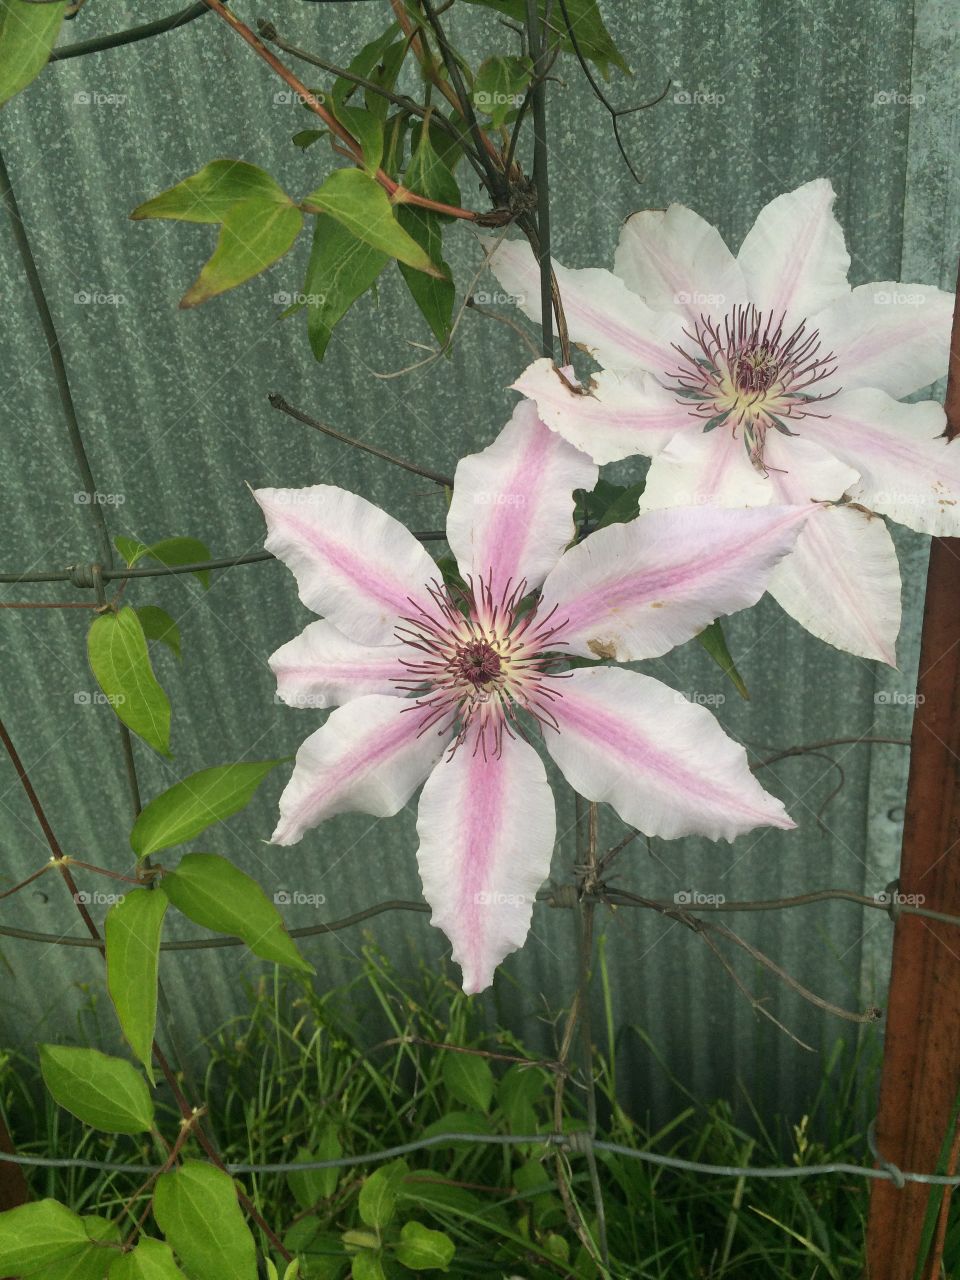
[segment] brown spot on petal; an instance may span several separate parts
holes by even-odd
[[[598,657],[604,659],[614,659],[616,656],[616,647],[613,643],[592,639],[587,642],[587,648]]]

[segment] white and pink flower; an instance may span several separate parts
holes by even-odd
[[[433,923],[449,937],[468,992],[484,990],[502,958],[525,943],[537,891],[548,876],[555,839],[554,801],[541,757],[530,743],[539,738],[572,787],[588,799],[610,803],[625,822],[652,836],[672,838],[694,833],[727,840],[759,826],[793,827],[780,801],[766,793],[750,772],[743,748],[726,736],[710,712],[650,677],[609,665],[569,668],[567,657],[629,661],[659,656],[697,634],[716,617],[751,605],[762,595],[772,569],[792,547],[810,508],[787,505],[742,512],[705,509],[658,511],[595,532],[573,547],[573,490],[595,486],[597,465],[540,422],[532,402],[524,401],[491,446],[459,461],[446,532],[465,586],[444,585],[437,563],[401,524],[359,495],[331,486],[256,491],[268,525],[267,547],[294,572],[303,604],[323,616],[270,658],[281,698],[292,705],[336,708],[299,749],[293,774],[282,796],[274,843],[293,845],[310,829],[338,812],[395,815],[424,783],[418,811],[419,868]]]
[[[652,458],[640,507],[647,510],[704,503],[730,507],[820,501],[792,553],[775,571],[768,589],[786,611],[816,636],[844,650],[893,664],[900,621],[900,574],[893,542],[879,513],[917,530],[943,536],[960,535],[960,444],[946,442],[944,410],[934,402],[900,403],[900,398],[926,387],[946,373],[953,297],[931,286],[883,282],[851,287],[847,280],[850,258],[832,208],[834,193],[828,180],[815,180],[773,200],[760,213],[735,258],[712,225],[683,205],[634,214],[623,225],[613,270],[555,268],[571,336],[604,366],[583,395],[571,389],[570,370],[562,378],[547,360],[536,361],[513,385],[537,403],[541,419],[600,464],[639,454]],[[540,320],[539,270],[525,241],[487,241],[491,269],[533,320]]]

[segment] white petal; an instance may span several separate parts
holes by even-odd
[[[829,450],[802,436],[808,419],[791,424],[798,434],[792,437],[786,437],[775,430],[768,430],[764,445],[764,459],[774,492],[770,501],[791,504],[829,501],[839,498],[859,482],[859,474],[855,469],[840,461]]]
[[[676,355],[670,344],[682,339],[682,323],[679,314],[655,312],[611,272],[601,268],[567,269],[554,260],[553,266],[571,339],[590,350],[604,367],[627,371],[636,368],[661,372],[676,365]],[[499,282],[528,317],[537,322],[541,320],[539,267],[527,241],[481,238],[491,269]]]
[[[940,379],[947,373],[954,296],[931,286],[888,282],[859,285],[810,319],[809,328],[820,330],[822,354],[832,351],[837,360],[836,381],[846,390],[864,387],[879,388],[897,399],[921,389]]]
[[[544,583],[541,608],[545,615],[555,607],[557,623],[565,622],[559,637],[566,653],[630,661],[659,656],[699,633],[717,617],[750,606],[762,596],[774,565],[793,548],[802,523],[813,507],[772,507],[732,510],[704,506],[648,512],[627,523],[607,526],[568,550]]]
[[[397,644],[370,646],[360,644],[339,632],[331,623],[321,620],[310,623],[299,636],[279,648],[269,659],[270,668],[277,677],[279,697],[287,704],[295,707],[325,708],[345,703],[357,697],[375,693],[397,694],[396,682],[409,676],[401,658],[410,652],[406,645]]]
[[[767,588],[782,608],[812,634],[836,647],[856,655],[896,665],[895,645],[901,618],[901,587],[897,553],[883,519],[848,504],[816,508],[800,534],[795,550],[776,567]]]
[[[375,694],[357,699],[331,713],[322,727],[304,741],[297,753],[295,769],[280,799],[280,820],[271,841],[282,846],[297,843],[306,831],[339,812],[360,812],[382,817],[396,814],[433,769],[451,735],[439,736],[434,728],[421,732],[429,713],[408,699]]]
[[[945,415],[940,405],[930,401],[902,404],[876,388],[842,392],[823,407],[830,413],[828,419],[805,418],[800,425],[804,434],[859,472],[862,479],[849,490],[850,498],[911,528],[938,536],[960,535],[960,442],[950,442],[944,437]]]
[[[738,258],[755,306],[778,317],[785,311],[788,326],[797,324],[850,290],[846,278],[850,263],[842,230],[832,211],[835,194],[829,180],[817,179],[774,199],[762,209],[741,247]]]
[[[673,838],[694,834],[730,840],[758,826],[794,827],[781,802],[763,789],[750,771],[744,749],[725,734],[711,712],[690,702],[657,680],[621,668],[576,669],[563,683],[563,694],[554,707],[561,731],[545,733],[547,748],[571,785],[588,800],[610,803],[624,821],[649,836]]]
[[[495,441],[481,452],[463,457],[456,468],[454,492],[447,518],[448,541],[463,574],[486,580],[492,575],[493,594],[499,596],[510,582],[515,590],[523,579],[531,590],[540,585],[574,535],[574,489],[594,489],[599,471],[592,461],[541,422],[533,401],[521,401]]]
[[[735,305],[748,301],[747,288],[739,265],[718,231],[695,212],[680,204],[672,204],[665,210],[645,210],[631,215],[622,226],[615,258],[615,272],[629,288],[655,309],[678,310],[694,325],[702,315],[722,315]]]
[[[434,561],[403,525],[366,499],[338,487],[321,485],[293,489],[263,488],[253,492],[265,515],[268,531],[264,546],[294,571],[301,600],[308,608],[329,618],[341,631],[360,642],[375,644],[391,640],[398,618],[410,613],[409,599],[430,601],[424,585],[439,575]]]
[[[554,801],[540,757],[526,742],[504,736],[502,756],[495,758],[474,751],[470,735],[450,760],[440,761],[427,781],[420,800],[417,829],[420,839],[418,861],[425,897],[433,909],[431,920],[452,942],[453,957],[463,970],[463,989],[470,995],[489,987],[496,967],[507,954],[522,947],[529,930],[535,894],[549,874],[556,827]]]
[[[600,465],[636,454],[654,455],[680,430],[699,430],[701,424],[678,399],[675,393],[660,386],[652,375],[643,373],[621,374],[605,370],[593,375],[588,394],[571,391],[549,360],[541,359],[532,364],[513,384],[513,388],[534,400],[543,421],[577,448],[588,454]],[[565,381],[577,384],[570,369],[564,371]]]
[[[686,431],[675,436],[651,462],[639,504],[641,512],[679,506],[715,505],[720,506],[762,506],[771,502],[771,488],[766,478],[751,463],[739,432],[735,437],[730,427],[722,425],[709,431]]]

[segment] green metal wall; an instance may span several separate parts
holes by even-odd
[[[306,122],[300,107],[273,101],[280,84],[213,15],[153,41],[56,64],[0,114],[0,138],[60,333],[98,489],[124,499],[106,510],[111,532],[147,539],[192,533],[224,556],[260,546],[263,524],[245,486],[330,482],[357,489],[418,529],[442,526],[442,500],[430,485],[292,424],[266,404],[272,390],[338,427],[448,471],[459,455],[489,442],[508,415],[527,352],[509,328],[467,313],[452,357],[397,379],[374,376],[410,364],[428,335],[395,274],[385,276],[377,307],[363,300],[336,333],[323,366],[313,363],[299,317],[281,321],[274,295],[301,287],[307,240],[265,276],[193,312],[175,306],[212,246],[213,228],[127,221],[133,206],[220,155],[264,165],[294,194],[313,189],[331,162],[320,146],[302,154],[289,139]],[[687,201],[738,243],[761,202],[818,174],[833,179],[858,282],[895,277],[952,287],[958,239],[957,37],[948,0],[870,0],[605,3],[603,13],[637,76],[613,81],[609,92],[623,106],[673,86],[664,103],[625,122],[624,137],[645,182],[637,188],[617,155],[607,118],[570,61],[561,64],[548,111],[556,255],[568,265],[609,265],[620,221],[635,208]],[[605,921],[613,1003],[622,1030],[620,1070],[635,1103],[660,1112],[676,1100],[666,1074],[630,1027],[649,1037],[677,1079],[702,1096],[735,1095],[742,1082],[768,1107],[800,1108],[820,1063],[754,1014],[701,942],[673,922],[626,909]],[[189,576],[130,584],[129,601],[161,604],[181,622],[184,664],[160,654],[156,665],[174,703],[173,763],[136,747],[145,797],[207,764],[291,753],[319,718],[275,704],[266,656],[308,621],[286,569],[271,563],[220,572],[207,593]],[[654,896],[691,886],[735,898],[774,897],[830,886],[879,891],[896,871],[906,759],[903,747],[838,748],[845,786],[817,823],[816,811],[838,776],[821,758],[785,760],[764,776],[799,821],[800,831],[742,838],[734,847],[697,842],[638,844],[620,860],[621,884]],[[912,688],[926,554],[924,539],[900,533],[905,610],[898,674],[831,650],[805,634],[769,600],[728,626],[728,638],[754,697],[742,704],[694,644],[643,667],[685,692],[727,693],[720,720],[759,754],[821,738],[909,733],[909,710],[887,696]],[[2,711],[66,851],[121,870],[128,866],[129,803],[112,711],[76,700],[91,688],[81,611],[4,610],[0,617]],[[0,226],[0,412],[3,416],[2,569],[58,568],[96,553],[41,335],[6,226]],[[281,770],[250,809],[198,845],[231,856],[265,886],[326,895],[326,919],[386,897],[418,898],[413,805],[395,819],[337,818],[289,850],[268,846]],[[885,915],[836,904],[737,919],[742,934],[825,998],[853,1008],[883,997],[891,931]],[[72,1036],[76,1011],[92,994],[109,1029],[97,954],[3,939],[0,1043]],[[568,998],[575,970],[572,915],[539,906],[526,950],[508,961],[484,1008],[547,1045],[551,1029],[539,1017]],[[196,1057],[201,1036],[240,1006],[242,983],[264,966],[236,950],[168,955],[161,969],[184,1043]],[[277,0],[270,15],[284,34],[339,62],[385,19],[386,4],[311,4]],[[6,759],[0,762],[1,883],[13,883],[44,860],[46,849]],[[849,1029],[736,960],[777,1016],[821,1053]],[[49,931],[78,931],[75,909],[53,878],[0,905],[0,922]],[[441,955],[446,944],[422,915],[381,915],[368,929],[401,968]],[[325,987],[356,974],[364,935],[357,929],[306,944]],[[156,4],[91,0],[64,40],[156,17]],[[480,52],[494,17],[464,5],[453,30],[467,51]],[[573,860],[572,803],[563,796],[554,874],[561,879]],[[461,228],[449,248],[463,286],[481,259],[470,232]],[[63,600],[64,588],[6,588],[4,599]],[[679,90],[723,96],[719,106],[675,103]],[[120,305],[84,304],[77,294],[122,294]],[[318,912],[305,906],[289,913],[292,925],[314,924]],[[265,6],[237,0],[236,12],[252,23]]]

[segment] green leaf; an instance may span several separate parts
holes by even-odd
[[[322,360],[333,329],[352,304],[370,288],[390,259],[388,255],[359,239],[345,226],[325,214],[317,215],[304,290],[308,308],[308,334],[313,354],[318,361]]]
[[[30,84],[46,64],[58,34],[67,6],[67,0],[57,3],[29,3],[25,0],[0,0],[0,106]]]
[[[451,321],[456,292],[451,272],[442,255],[442,225],[445,215],[407,205],[398,206],[398,219],[402,227],[421,245],[440,272],[440,276],[426,275],[399,262],[399,268],[410,292],[438,341],[443,344],[449,339]],[[416,193],[446,204],[459,205],[461,197],[458,184],[451,171],[438,155],[431,142],[429,126],[426,121],[404,177],[404,185]]]
[[[534,1105],[543,1098],[547,1081],[545,1073],[538,1067],[513,1064],[497,1084],[497,1102],[503,1113],[509,1131],[514,1134],[533,1133],[537,1131],[537,1114]]]
[[[252,199],[283,206],[290,205],[289,198],[276,181],[262,169],[243,161],[221,158],[210,163],[195,174],[137,207],[129,216],[135,220],[157,218],[208,224],[222,223],[236,204]]]
[[[348,1266],[348,1255],[345,1250],[340,1236],[328,1230],[319,1217],[302,1218],[293,1224],[284,1236],[283,1242],[288,1251],[304,1256],[309,1263],[308,1280],[339,1280]]]
[[[135,610],[140,621],[144,634],[148,640],[155,640],[167,645],[177,658],[181,658],[181,644],[179,628],[176,622],[165,610],[153,605],[137,606]]]
[[[120,1234],[118,1226],[105,1218],[94,1215],[88,1215],[81,1219],[88,1238],[87,1244],[68,1257],[57,1260],[29,1273],[29,1280],[103,1280],[112,1258],[116,1257],[116,1251],[104,1246],[120,1243]]]
[[[584,59],[597,65],[603,75],[607,77],[611,64],[629,75],[629,68],[604,25],[597,0],[565,0],[567,13],[576,36],[577,46]],[[526,16],[526,0],[468,0],[468,2],[492,9],[511,18],[522,25]],[[560,37],[561,49],[572,54],[574,48],[560,5],[555,3],[552,8],[549,43],[556,36]],[[545,0],[539,0],[538,10],[543,16]]]
[[[387,1280],[378,1252],[364,1249],[353,1255],[351,1270],[352,1280]]]
[[[288,1175],[288,1184],[301,1209],[307,1209],[332,1196],[338,1183],[340,1170],[335,1167]],[[342,1155],[342,1146],[336,1130],[333,1126],[327,1126],[315,1146],[311,1148],[301,1147],[294,1157],[295,1161],[313,1161],[337,1159]]]
[[[156,1221],[168,1242],[177,1253],[184,1269],[191,1280],[257,1280],[256,1247],[237,1200],[235,1185],[229,1175],[204,1162],[187,1161],[179,1169],[161,1175],[157,1181],[153,1208]]]
[[[429,274],[438,274],[438,269],[432,265],[427,254],[403,229],[395,217],[393,207],[386,193],[373,178],[358,169],[339,169],[332,172],[322,185],[304,200],[301,207],[307,212],[325,212],[343,224],[355,237],[386,254]]]
[[[41,1043],[39,1050],[41,1071],[46,1085],[55,1101],[86,1124],[109,1133],[135,1134],[151,1130],[154,1123],[153,1105],[146,1082],[131,1062],[104,1054],[98,1050]]]
[[[281,915],[256,881],[225,859],[214,854],[194,853],[183,856],[175,872],[163,876],[160,887],[175,907],[194,922],[220,933],[240,937],[255,954],[265,959],[312,974],[316,971],[301,955],[285,928]]]
[[[45,1199],[23,1205],[0,1214],[0,1271],[5,1275],[19,1275],[68,1257],[86,1246],[90,1239],[82,1219],[64,1205],[52,1199]]]
[[[406,1163],[402,1160],[396,1160],[378,1169],[364,1180],[359,1194],[358,1209],[360,1217],[364,1224],[379,1232],[390,1223],[394,1215],[399,1188],[408,1171]]]
[[[137,818],[130,835],[130,843],[138,857],[144,857],[165,848],[192,840],[215,822],[222,821],[243,809],[250,801],[262,781],[282,760],[274,759],[260,762],[243,762],[209,768],[195,773],[161,793],[148,803]]]
[[[494,1077],[488,1062],[482,1057],[473,1054],[449,1052],[444,1055],[442,1070],[443,1083],[454,1098],[482,1112],[489,1110],[494,1092]]]
[[[474,1134],[485,1134],[491,1132],[490,1124],[486,1116],[476,1111],[451,1111],[444,1114],[424,1128],[423,1137],[432,1137],[436,1135],[453,1133]],[[469,1147],[469,1142],[451,1144],[451,1148],[462,1149]]]
[[[211,558],[211,553],[206,544],[192,537],[170,537],[149,545],[134,539],[118,536],[113,541],[129,567],[133,567],[142,558],[151,558],[168,567],[172,567],[203,562]],[[211,572],[207,569],[197,569],[193,574],[205,588],[209,586]]]
[[[362,151],[365,170],[373,175],[379,169],[384,152],[384,121],[378,114],[365,108],[342,105],[334,107],[334,113],[339,122],[359,141]]]
[[[135,610],[124,606],[118,613],[108,612],[97,617],[90,627],[87,640],[89,663],[98,683],[120,720],[162,755],[169,756],[170,722],[170,704],[153,671],[142,624]]]
[[[429,128],[429,121],[424,121],[415,150],[404,174],[404,186],[415,193],[452,206],[459,206],[461,198],[459,185],[449,166],[437,151],[431,139],[437,135]],[[451,215],[433,215],[444,220],[454,221]]]
[[[644,482],[640,481],[628,486],[623,486],[601,479],[592,491],[577,490],[577,518],[578,522],[585,516],[594,530],[616,523],[628,522],[637,516],[639,499],[644,489]]]
[[[412,1220],[405,1223],[401,1230],[400,1240],[396,1250],[397,1259],[403,1266],[415,1271],[436,1270],[447,1271],[455,1253],[455,1243],[443,1232],[432,1230]]]
[[[151,1237],[141,1236],[136,1246],[131,1252],[121,1255],[114,1260],[108,1272],[109,1280],[183,1280],[184,1274],[176,1264],[170,1245]]]
[[[143,1065],[151,1084],[155,1083],[152,1064],[152,1046],[156,1020],[159,947],[164,916],[168,903],[166,896],[157,890],[137,889],[126,894],[108,913],[104,924],[106,947],[107,983],[123,1032],[135,1055]]]
[[[303,216],[299,208],[290,201],[282,206],[258,196],[233,205],[222,221],[220,234],[214,252],[180,302],[181,309],[193,307],[240,285],[265,270],[288,252],[302,227]]]
[[[327,130],[317,129],[306,129],[298,131],[290,140],[297,146],[304,150],[326,135]]]
[[[750,695],[748,689],[736,666],[727,646],[721,623],[716,620],[697,635],[697,640],[728,677],[743,699],[750,700]]]
[[[490,116],[492,124],[498,128],[506,123],[508,117],[520,107],[533,75],[533,64],[529,57],[506,56],[495,56],[484,61],[477,72],[472,95],[473,102],[477,109]]]

